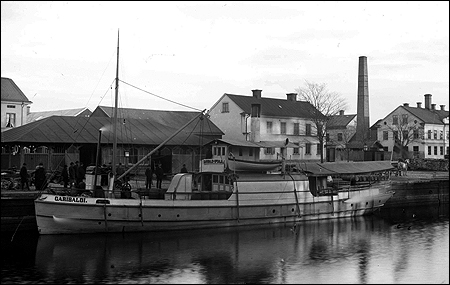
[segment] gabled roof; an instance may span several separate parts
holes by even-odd
[[[330,119],[327,124],[327,129],[331,130],[332,129],[342,129],[346,128],[351,121],[356,117],[356,114],[352,114],[354,115],[339,115],[331,116]]]
[[[27,122],[31,122],[39,120],[47,117],[54,116],[72,116],[74,117],[82,115],[83,116],[88,116],[92,113],[88,108],[84,107],[84,108],[69,109],[63,110],[46,111],[36,112],[31,112],[27,117]]]
[[[111,118],[101,117],[83,117],[61,116],[51,116],[25,125],[7,130],[2,132],[1,143],[31,143],[35,144],[74,143],[97,143],[98,139],[99,129],[103,128],[101,142],[105,144],[111,144],[113,140],[113,135],[111,131],[112,126],[112,122]],[[174,119],[171,124],[163,124],[155,120],[149,119],[145,120],[135,119],[120,119],[117,125],[117,130],[118,144],[151,145],[158,145],[174,133],[182,126],[188,122]],[[199,145],[199,138],[200,132],[204,137],[215,138],[221,138],[223,132],[207,118],[203,118],[203,126],[195,121],[190,124],[182,131],[167,143],[167,145]]]
[[[405,106],[401,106],[399,107],[403,108],[427,124],[443,124],[442,120],[445,118],[449,117],[449,111],[441,110],[432,110],[430,109]]]
[[[225,93],[224,95],[229,97],[235,103],[246,113],[251,114],[251,104],[261,104],[261,115],[265,116],[274,117],[287,117],[310,118],[315,118],[314,114],[319,111],[312,105],[308,102],[302,101],[290,101],[285,99],[265,98],[263,97],[258,99],[252,96],[237,95]],[[321,117],[324,115],[320,113]]]
[[[170,124],[183,122],[185,123],[194,117],[199,114],[199,112],[179,111],[170,111],[158,110],[142,109],[122,108],[118,108],[117,116],[120,118],[149,119],[164,124]],[[94,117],[107,117],[112,118],[113,116],[114,108],[106,106],[98,106],[93,112],[91,116]]]
[[[1,101],[23,102],[32,103],[14,82],[12,79],[1,77]]]

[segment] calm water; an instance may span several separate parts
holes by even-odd
[[[308,222],[299,224],[293,229],[292,224],[267,227],[256,227],[244,229],[227,229],[201,230],[152,234],[148,233],[52,236],[40,236],[16,234],[11,243],[11,234],[2,236],[1,251],[2,257],[1,283],[43,283],[63,284],[84,283],[126,283],[130,284],[169,283],[368,283],[449,283],[449,221],[447,204],[444,208],[398,209],[394,212],[385,212],[383,218],[373,216],[333,221]]]

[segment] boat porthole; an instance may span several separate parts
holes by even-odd
[[[353,207],[353,204],[351,204],[351,207]]]
[[[141,217],[143,215],[139,214],[138,216]]]
[[[98,222],[99,225],[103,224],[101,223],[103,222]]]
[[[108,216],[111,216],[111,213],[108,213]]]
[[[293,207],[291,210],[293,213],[295,211]]]
[[[381,203],[381,200],[379,200],[379,203]]]
[[[277,211],[274,209],[271,211],[274,213]]]
[[[161,217],[161,214],[158,214],[158,217]]]
[[[368,205],[368,202],[366,202],[366,205]]]
[[[432,194],[432,190],[429,190],[429,194]]]
[[[178,217],[181,215],[177,214],[177,218]]]

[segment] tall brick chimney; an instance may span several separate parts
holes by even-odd
[[[369,100],[368,83],[368,79],[367,56],[359,56],[358,82],[357,105],[357,118],[356,137],[357,141],[361,141],[368,139],[369,129]]]
[[[431,99],[432,95],[430,94],[426,94],[424,95],[425,99],[425,109],[431,109]]]
[[[287,100],[290,101],[296,101],[297,95],[297,93],[288,93],[286,94],[287,96]]]
[[[252,90],[253,93],[253,97],[257,99],[260,99],[261,98],[261,94],[262,90],[254,89],[256,90]]]

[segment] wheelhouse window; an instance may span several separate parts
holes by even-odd
[[[273,155],[275,153],[275,149],[271,147],[267,147],[266,149],[265,147],[265,154],[268,155]]]

